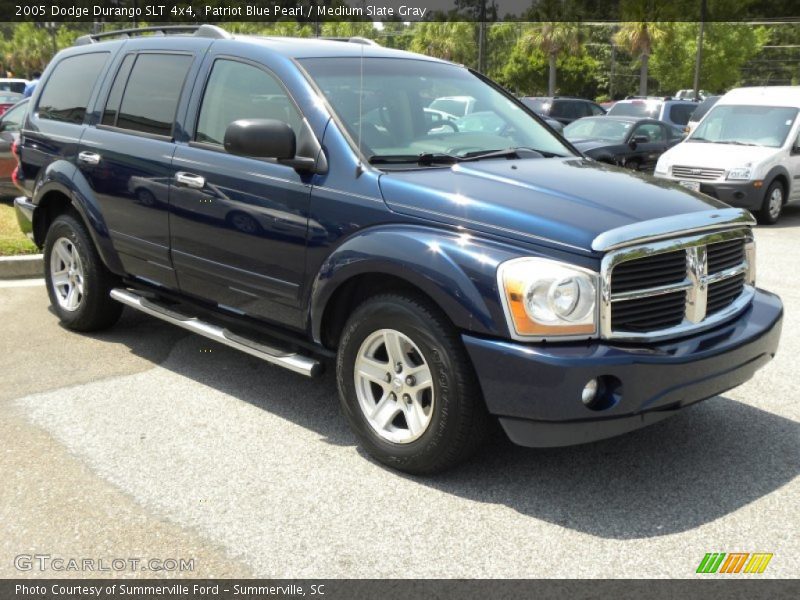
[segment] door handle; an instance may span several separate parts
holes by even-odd
[[[78,160],[83,163],[90,165],[95,165],[99,164],[101,160],[101,156],[96,153],[85,151],[83,151],[78,154]]]
[[[205,184],[205,179],[201,176],[183,172],[177,172],[175,176],[176,182],[181,185],[195,189],[202,189]]]

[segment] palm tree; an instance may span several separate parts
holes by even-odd
[[[647,84],[649,60],[654,45],[664,38],[665,32],[662,28],[651,22],[625,22],[613,36],[613,42],[626,50],[632,55],[640,57],[640,79],[639,94],[643,96],[647,95]]]
[[[534,47],[547,55],[549,64],[548,95],[553,96],[556,90],[557,60],[558,56],[564,52],[579,52],[583,39],[582,32],[576,23],[556,22],[549,22],[525,34],[523,43]]]

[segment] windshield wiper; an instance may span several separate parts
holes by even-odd
[[[481,151],[466,153],[460,161],[472,161],[490,158],[502,158],[506,157],[527,158],[542,158],[549,154],[551,157],[560,155],[545,152],[526,147],[517,147],[498,150]]]
[[[723,144],[727,144],[743,146],[757,146],[758,144],[751,143],[738,141],[736,140],[721,140],[717,143]]]
[[[444,153],[422,153],[415,155],[374,155],[369,158],[369,164],[417,164],[423,166],[437,164],[453,164],[462,160],[460,157]]]

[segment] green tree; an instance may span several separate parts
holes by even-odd
[[[552,22],[544,24],[529,31],[523,35],[523,45],[538,50],[547,57],[549,70],[548,85],[548,96],[556,94],[557,64],[559,56],[566,52],[576,54],[581,50],[582,42],[582,33],[577,23],[561,23]]]
[[[715,92],[724,91],[741,83],[743,65],[759,53],[769,38],[769,32],[763,27],[755,27],[742,23],[715,23],[706,23],[705,29],[700,77],[700,88]],[[697,49],[697,23],[670,23],[664,25],[665,38],[654,50],[652,58],[652,72],[663,90],[670,91],[692,87]]]
[[[463,64],[474,65],[477,58],[477,49],[475,43],[475,23],[461,22],[421,22],[414,26],[410,47],[411,51]]]
[[[649,60],[655,44],[666,37],[662,26],[654,23],[642,22],[627,22],[622,24],[618,31],[613,35],[613,42],[624,49],[633,56],[638,56],[640,61],[640,72],[639,95],[647,95],[648,83]]]

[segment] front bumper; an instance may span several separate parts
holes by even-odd
[[[728,204],[735,207],[747,209],[753,211],[759,210],[763,203],[765,190],[764,186],[756,187],[753,181],[725,181],[721,182],[700,182],[700,192],[715,198]],[[668,180],[677,183],[681,180],[669,177]]]
[[[14,199],[14,203],[17,220],[20,228],[23,233],[32,240],[34,240],[33,227],[34,212],[37,207],[25,196]]]
[[[464,335],[463,339],[477,373],[489,412],[497,416],[511,440],[520,445],[536,447],[564,446],[595,441],[637,429],[666,418],[686,406],[721,393],[745,382],[775,355],[780,335],[783,308],[779,297],[758,289],[751,306],[735,319],[714,329],[681,339],[646,345],[618,344],[603,342],[528,345]],[[603,410],[592,410],[581,403],[581,392],[588,380],[601,376],[619,383]]]

